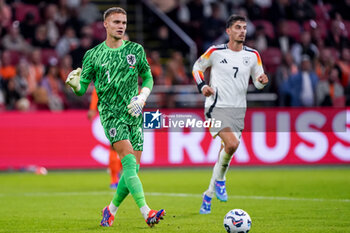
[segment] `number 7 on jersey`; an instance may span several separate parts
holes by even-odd
[[[237,76],[238,71],[238,67],[233,67],[234,71],[235,71],[234,76],[235,79]]]

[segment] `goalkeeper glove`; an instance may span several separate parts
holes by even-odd
[[[69,73],[67,78],[66,80],[66,84],[67,84],[72,87],[72,88],[75,92],[79,91],[81,86],[80,85],[80,77],[82,69],[81,68],[77,68]]]
[[[138,117],[142,112],[142,110],[145,104],[145,102],[150,93],[150,89],[146,87],[143,87],[139,95],[132,98],[130,104],[127,106],[129,110],[128,111],[129,114],[134,117]]]

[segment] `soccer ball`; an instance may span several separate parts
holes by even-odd
[[[248,233],[251,227],[252,223],[250,216],[244,210],[240,209],[235,209],[231,210],[225,215],[223,224],[227,232],[228,233]]]

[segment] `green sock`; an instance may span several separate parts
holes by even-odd
[[[146,205],[142,184],[136,172],[136,159],[134,155],[132,154],[128,154],[121,160],[123,168],[123,174],[125,183],[127,188],[133,197],[135,201],[139,208]]]
[[[125,183],[124,175],[122,173],[122,176],[120,178],[117,189],[112,201],[115,206],[119,207],[120,205],[127,196],[129,193],[129,191]],[[140,168],[140,164],[137,164],[136,167],[136,173],[138,173]]]

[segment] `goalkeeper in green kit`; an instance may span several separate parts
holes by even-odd
[[[127,196],[130,193],[138,206],[147,224],[151,227],[158,223],[162,219],[165,214],[164,208],[158,211],[150,209],[146,203],[144,194],[142,184],[137,174],[140,166],[140,160],[143,148],[142,110],[146,100],[152,90],[153,84],[153,80],[143,47],[136,43],[123,40],[127,22],[127,15],[124,9],[117,7],[113,7],[105,11],[104,16],[104,26],[107,33],[107,37],[105,41],[93,48],[87,51],[83,59],[83,67],[72,71],[67,78],[66,83],[71,86],[76,95],[80,96],[85,93],[91,81],[94,82],[98,97],[98,110],[100,114],[100,118],[106,135],[114,149],[116,150],[121,159],[123,170],[116,192],[110,204],[102,210],[103,217],[101,222],[101,226],[109,227],[113,224],[114,218],[119,207],[122,202]],[[143,79],[141,93],[138,93],[138,75]]]

